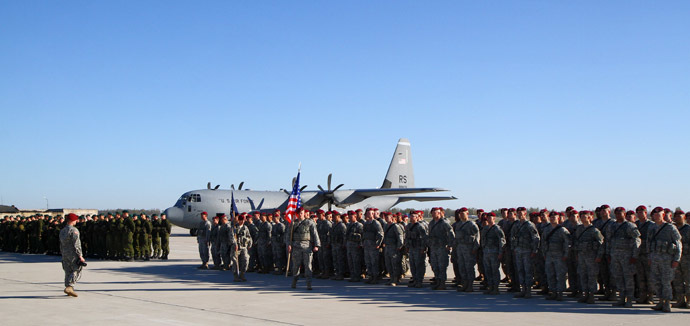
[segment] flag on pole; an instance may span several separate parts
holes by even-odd
[[[297,208],[301,207],[301,202],[300,189],[299,184],[300,172],[298,172],[288,203],[285,214],[285,220],[290,224]]]
[[[234,192],[235,191],[231,192],[231,210],[230,212],[232,217],[239,215],[239,213],[237,207],[235,203],[234,196]]]

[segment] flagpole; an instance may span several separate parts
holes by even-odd
[[[294,219],[295,216],[293,212],[293,216],[290,222],[290,245],[289,243],[290,249],[291,249],[292,239],[293,241]],[[292,250],[289,250],[287,260],[287,265],[286,270],[285,277],[288,277],[290,268],[291,258],[291,252]],[[298,177],[301,171],[301,162],[299,162],[298,169]]]

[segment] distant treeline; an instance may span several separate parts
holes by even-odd
[[[161,211],[160,209],[131,209],[120,208],[116,209],[111,209],[99,210],[99,214],[103,214],[105,215],[109,213],[112,213],[113,215],[118,212],[121,213],[125,210],[129,212],[130,216],[137,215],[146,214],[147,216],[151,216],[152,214],[156,214],[160,215]]]

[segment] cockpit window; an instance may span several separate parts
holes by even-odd
[[[191,194],[189,197],[189,202],[201,202],[201,199],[200,194]]]

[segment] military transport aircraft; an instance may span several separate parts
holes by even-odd
[[[319,190],[306,190],[301,192],[302,205],[309,210],[324,208],[332,210],[334,205],[338,211],[351,210],[362,208],[375,207],[383,210],[387,210],[399,203],[409,201],[430,201],[451,200],[458,199],[453,196],[410,196],[410,194],[449,191],[441,188],[414,188],[414,179],[410,143],[407,139],[401,138],[398,143],[381,188],[365,189],[340,189],[343,183],[331,189],[331,173],[327,180],[327,190],[318,185]],[[219,185],[212,188],[208,182],[207,189],[188,191],[180,197],[173,207],[168,208],[164,211],[169,221],[178,226],[190,229],[193,234],[195,227],[199,224],[201,212],[208,212],[209,216],[213,216],[217,213],[229,214],[231,209],[231,201],[234,197],[235,204],[239,212],[259,211],[266,212],[272,212],[276,209],[285,210],[291,193],[283,189],[276,191],[266,191],[242,190],[242,182],[237,189],[218,189]]]

